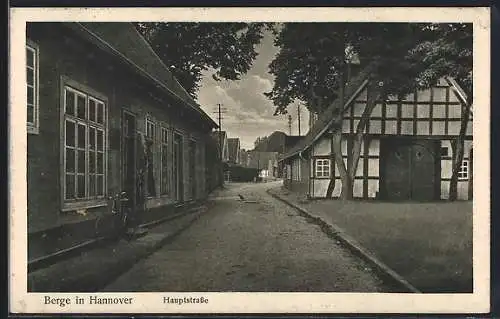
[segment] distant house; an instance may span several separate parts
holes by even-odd
[[[228,153],[229,163],[234,164],[239,164],[240,162],[240,139],[238,138],[229,138],[227,139],[228,149]]]
[[[427,90],[417,91],[401,99],[393,98],[379,101],[372,113],[363,137],[361,156],[353,186],[353,191],[356,198],[376,198],[392,200],[435,200],[448,198],[450,181],[452,170],[452,142],[459,133],[461,117],[461,105],[466,99],[463,91],[453,79],[441,79],[437,86]],[[335,176],[333,198],[340,195],[341,181],[337,165],[331,162],[332,117],[327,115],[340,108],[339,100],[315,120],[307,135],[280,158],[286,167],[285,186],[306,194],[312,198],[324,198],[332,175]],[[366,103],[366,74],[361,73],[346,87],[346,101],[344,105],[344,119],[342,125],[342,155],[345,160],[352,149],[354,135]],[[467,129],[465,144],[465,155],[459,172],[458,193],[459,199],[471,199],[472,177],[472,114]]]
[[[218,144],[218,148],[219,152],[221,152],[220,154],[222,154],[222,158],[221,159],[223,163],[225,163],[229,162],[229,157],[228,142],[227,133],[224,131],[215,131],[213,132],[212,133],[212,138],[216,140]],[[220,151],[222,146],[222,152],[221,151]]]
[[[206,197],[208,192],[206,185],[206,138],[217,125],[188,94],[131,23],[27,23],[26,36],[27,108],[27,214],[30,239],[30,250],[50,236],[51,230],[67,227],[72,235],[71,240],[84,241],[86,236],[95,236],[95,217],[108,214],[108,197],[125,190],[132,204],[139,200],[139,186],[147,196],[144,206],[148,209],[178,205]],[[139,174],[144,177],[144,183],[138,186]]]

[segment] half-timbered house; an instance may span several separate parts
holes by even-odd
[[[378,101],[371,115],[363,135],[360,158],[353,184],[353,198],[397,200],[436,200],[448,198],[452,173],[453,155],[452,141],[457,139],[460,129],[462,113],[461,103],[465,103],[467,97],[457,83],[452,78],[442,78],[436,86],[426,90],[416,91],[403,98],[392,97]],[[311,198],[322,198],[326,196],[331,177],[336,176],[332,197],[340,197],[342,183],[336,163],[332,163],[332,118],[311,115],[311,126],[307,136],[280,158],[286,168],[285,187],[304,193]],[[367,101],[367,88],[368,80],[363,80],[360,75],[347,86],[343,115],[341,148],[344,161],[349,166],[347,159],[353,147],[353,138]],[[458,199],[466,200],[472,198],[472,113],[466,129],[464,156],[458,176]],[[332,114],[328,111],[322,114]]]

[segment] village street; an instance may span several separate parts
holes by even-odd
[[[148,258],[138,263],[131,269],[105,288],[104,291],[139,291],[148,292],[171,291],[314,291],[318,292],[325,291],[363,292],[387,290],[381,281],[367,265],[321,231],[321,229],[300,216],[298,212],[268,195],[265,190],[279,182],[263,183],[227,184],[225,191],[217,191],[209,198],[216,203],[196,222],[171,242],[163,247]],[[239,193],[245,200],[240,200]]]

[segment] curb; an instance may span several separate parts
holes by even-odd
[[[337,239],[355,254],[371,265],[379,274],[382,278],[390,282],[394,286],[404,291],[402,292],[417,293],[422,293],[401,276],[363,247],[355,240],[344,232],[341,228],[334,224],[328,223],[321,218],[312,214],[303,208],[287,200],[272,192],[269,188],[266,193],[286,204],[299,211],[301,215],[305,217],[321,227],[322,231],[328,235]]]
[[[201,212],[186,214],[187,220],[170,232],[166,232],[164,236],[142,250],[136,252],[132,251],[130,256],[125,255],[125,257],[110,261],[105,270],[99,271],[98,270],[85,273],[74,274],[74,276],[54,280],[57,276],[57,268],[47,274],[41,274],[40,282],[34,282],[36,274],[36,272],[33,273],[33,277],[29,278],[28,291],[31,292],[97,292],[101,290],[120,276],[127,271],[138,262],[146,258],[177,237],[181,233],[201,217]]]

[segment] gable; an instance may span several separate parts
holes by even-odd
[[[463,97],[449,81],[443,79],[434,87],[429,89],[416,91],[400,99],[391,96],[384,101],[378,101],[370,117],[364,133],[390,135],[448,136],[455,136],[459,134],[462,109],[461,102]],[[342,133],[355,133],[365,107],[367,93],[365,88],[354,100],[345,111],[342,127]],[[467,130],[467,136],[472,136],[472,117]]]

